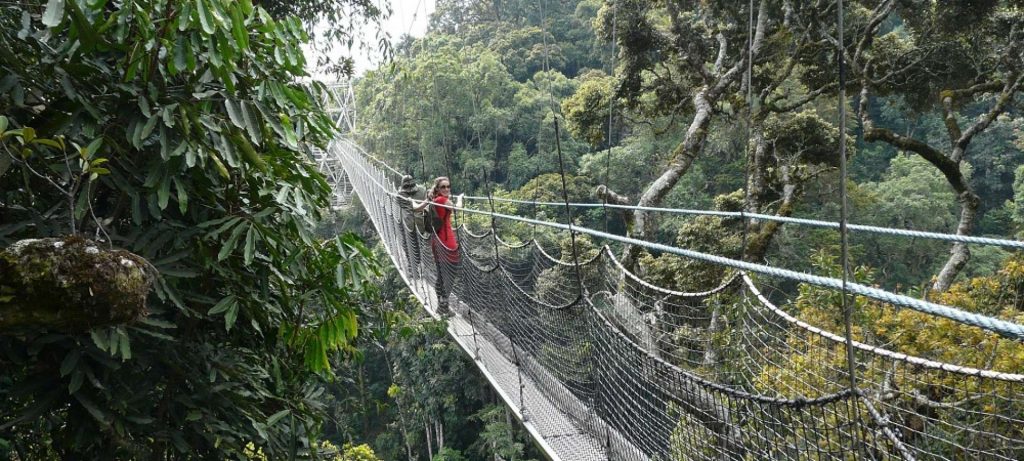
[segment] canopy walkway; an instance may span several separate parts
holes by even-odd
[[[919,351],[922,357],[887,348],[866,335],[857,342],[777,306],[780,290],[765,290],[792,281],[820,287],[840,296],[841,281],[627,238],[585,228],[472,209],[464,209],[458,249],[447,249],[407,226],[398,200],[395,170],[369,156],[350,140],[338,139],[317,159],[333,182],[343,181],[338,194],[354,193],[370,217],[400,276],[427,310],[436,316],[438,277],[453,283],[449,332],[474,361],[500,395],[552,459],[561,460],[926,460],[1024,460],[1024,375],[1020,369],[998,369],[999,357],[1024,356],[1024,325],[851,283],[844,287],[874,308],[931,317],[984,338],[992,359],[975,369],[933,351]],[[575,263],[550,244],[572,231],[605,241],[634,244],[728,268],[726,282],[707,291],[688,293],[660,288],[625,270],[607,245],[583,253]],[[506,232],[472,230],[465,222],[472,215],[500,222]],[[847,364],[847,344],[853,349],[856,386],[851,386]],[[1020,242],[1003,241],[993,243],[1019,248]]]

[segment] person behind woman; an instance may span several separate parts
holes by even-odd
[[[420,235],[425,232],[424,218],[425,218],[423,210],[414,211],[414,205],[426,200],[427,192],[424,187],[416,183],[413,177],[405,174],[402,179],[401,186],[397,192],[399,197],[398,204],[402,211],[402,220],[404,228],[403,236],[405,240],[406,253],[413,278],[419,278],[420,252]]]
[[[432,203],[436,205],[432,207],[434,216],[428,216],[424,219],[433,219],[436,224],[432,226],[436,237],[431,243],[437,269],[437,277],[435,283],[435,289],[438,299],[438,314],[445,316],[449,315],[449,297],[459,261],[458,246],[454,231],[451,225],[453,210],[449,208],[451,201],[451,183],[448,177],[443,176],[436,178],[427,196],[428,201],[413,205],[415,210],[422,210]],[[459,194],[455,199],[454,207],[462,208],[463,195]]]

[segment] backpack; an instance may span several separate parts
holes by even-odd
[[[426,231],[432,234],[437,234],[441,229],[443,225],[443,222],[440,216],[438,209],[439,208],[435,203],[431,202],[424,211],[425,214],[424,219],[424,227]]]

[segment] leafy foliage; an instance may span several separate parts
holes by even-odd
[[[494,457],[510,461],[525,461],[524,452],[525,444],[521,441],[516,440],[515,436],[514,427],[510,424],[511,420],[508,409],[502,406],[493,405],[484,408],[476,415],[485,425],[479,441],[479,445],[485,455],[493,453]]]
[[[870,363],[871,357],[859,357],[858,379],[881,387],[900,390],[892,395],[880,394],[879,400],[891,406],[889,412],[898,421],[905,440],[927,437],[941,437],[953,443],[975,442],[958,434],[921,419],[923,414],[934,421],[965,421],[996,434],[1016,433],[1012,421],[1024,413],[1024,406],[1014,398],[1014,384],[996,380],[972,379],[962,375],[902,364],[906,371],[898,372],[892,363]],[[1019,342],[970,326],[905,309],[898,309],[858,296],[852,297],[855,313],[853,335],[857,341],[876,344],[911,355],[962,366],[1016,373],[1024,363],[1024,347]],[[822,389],[841,389],[846,364],[843,350],[815,334],[801,340],[792,335],[794,352],[779,363],[765,366],[755,381],[760,389],[788,389],[797,395],[819,395]],[[1024,320],[1020,294],[1024,283],[1024,264],[1019,255],[1007,261],[995,274],[963,281],[934,296],[934,301],[1017,322]],[[841,293],[802,284],[790,308],[806,322],[829,331],[842,331]],[[835,257],[821,251],[814,258],[817,267],[834,276],[841,270]],[[852,272],[858,283],[874,283],[875,271],[866,266],[859,266]],[[998,412],[1009,415],[1006,419],[979,417],[980,412]],[[1019,454],[1019,447],[1005,446],[1006,452]],[[997,436],[985,443],[1000,447]]]
[[[0,8],[2,69],[0,109],[6,135],[0,153],[0,245],[21,239],[70,234],[91,235],[146,258],[160,274],[147,317],[137,324],[94,330],[88,335],[63,335],[44,332],[0,338],[0,363],[5,371],[0,381],[0,438],[24,458],[64,459],[221,458],[242,456],[249,445],[276,459],[315,438],[324,414],[321,376],[330,376],[329,354],[351,350],[357,334],[358,300],[373,292],[368,280],[377,270],[370,251],[352,234],[321,243],[312,232],[331,191],[310,160],[309,146],[324,144],[333,134],[332,124],[319,107],[317,92],[294,83],[304,75],[305,60],[298,45],[308,37],[295,17],[276,18],[251,2],[136,0],[114,4],[69,0]]]

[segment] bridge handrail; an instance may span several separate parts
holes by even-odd
[[[603,239],[642,247],[660,252],[667,253],[742,270],[838,290],[844,289],[848,292],[895,305],[906,307],[916,311],[984,329],[1008,338],[1024,342],[1024,325],[980,314],[972,313],[953,307],[922,300],[851,282],[844,283],[839,279],[814,275],[801,272],[753,263],[671,246],[654,242],[649,242],[584,227],[461,207],[448,204],[438,205],[449,209],[541,226],[586,234]],[[387,195],[401,199],[407,199],[381,183],[360,164],[359,166],[370,179]]]
[[[771,221],[817,227],[839,229],[840,222],[780,216],[756,213],[674,208],[652,207],[633,205],[575,202],[569,202],[569,207],[586,208],[599,208],[606,207],[612,209],[659,212],[666,213],[705,216],[717,216],[727,218],[752,219]],[[1020,249],[1024,249],[1024,241],[915,230],[853,224],[847,224],[847,230],[897,236],[920,238]],[[549,206],[566,207],[565,202],[549,202],[493,197],[493,201],[536,206]],[[480,196],[464,196],[466,200],[479,201],[488,199]]]
[[[936,369],[956,373],[1014,382],[1024,382],[1024,375],[979,369],[926,359],[874,346],[853,340],[852,344],[854,348],[895,360],[902,361],[927,368]],[[780,316],[787,322],[812,333],[837,343],[846,344],[846,338],[809,324],[787,313],[778,307],[763,295],[747,273],[740,273],[746,287],[758,300],[762,305],[776,315]]]

